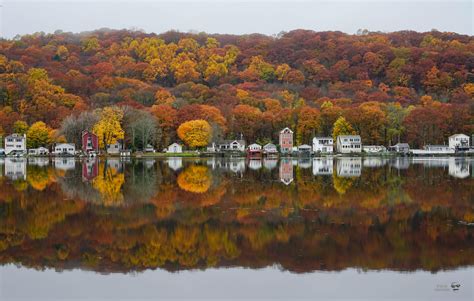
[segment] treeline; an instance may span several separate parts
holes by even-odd
[[[474,38],[470,36],[437,32],[420,33],[408,31],[383,34],[348,35],[338,32],[319,32],[297,30],[274,37],[259,35],[216,35],[169,32],[159,35],[139,32],[101,30],[80,34],[57,32],[50,34],[39,33],[0,41],[0,124],[4,133],[15,131],[15,122],[22,121],[30,125],[42,120],[52,131],[64,127],[66,117],[106,107],[119,107],[144,111],[155,126],[153,137],[149,142],[162,148],[178,138],[177,129],[183,122],[200,119],[208,121],[215,139],[240,137],[241,133],[248,142],[276,142],[278,130],[288,126],[295,130],[297,143],[308,143],[314,135],[331,136],[334,123],[342,115],[362,137],[364,144],[393,144],[399,141],[408,142],[413,146],[442,143],[453,133],[474,134]],[[63,130],[54,132],[50,139],[62,139]],[[122,129],[129,127],[125,119],[120,121]],[[129,143],[144,144],[134,138]]]

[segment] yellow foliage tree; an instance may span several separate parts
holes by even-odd
[[[112,144],[116,143],[118,139],[124,139],[124,131],[122,128],[121,123],[123,116],[123,112],[120,108],[116,107],[105,107],[100,113],[100,120],[94,125],[93,130],[94,134],[98,135],[100,149],[101,148],[105,149],[108,144]]]
[[[212,129],[208,122],[204,120],[190,120],[192,121],[185,122],[180,125],[177,130],[177,133],[180,139],[185,142],[188,146],[193,147],[203,147],[208,144],[212,134]]]

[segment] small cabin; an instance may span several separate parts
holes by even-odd
[[[386,152],[387,150],[385,146],[381,145],[366,145],[362,146],[362,151],[364,151],[366,153],[377,153]]]
[[[32,148],[28,150],[28,154],[34,156],[45,156],[49,154],[49,150],[47,148],[43,147],[38,147],[40,148]]]
[[[407,143],[398,143],[394,145],[389,147],[389,150],[397,153],[401,153],[405,154],[409,153],[410,149],[409,144]]]
[[[154,147],[152,145],[148,144],[147,144],[144,150],[146,152],[150,153],[150,152],[154,153],[155,151]]]
[[[182,153],[183,151],[182,146],[179,144],[175,142],[168,146],[167,151],[166,149],[166,153]]]
[[[54,154],[60,156],[74,156],[75,154],[75,145],[70,143],[59,143],[58,145],[57,143],[54,149]]]
[[[312,150],[312,147],[310,145],[304,144],[299,146],[298,145],[297,150],[299,155],[310,155]]]
[[[263,146],[263,151],[264,155],[276,155],[278,154],[278,150],[275,144],[269,143]]]
[[[122,142],[120,141],[118,141],[112,144],[108,144],[107,147],[107,153],[110,154],[120,154],[120,152],[122,149]]]

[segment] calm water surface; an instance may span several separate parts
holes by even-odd
[[[428,158],[424,159],[339,157],[331,158],[264,160],[224,159],[187,159],[181,158],[132,160],[55,158],[0,159],[0,300],[130,299],[170,298],[233,299],[311,299],[339,297],[344,299],[455,300],[472,300],[474,296],[474,228],[468,224],[474,222],[474,160],[469,158]]]

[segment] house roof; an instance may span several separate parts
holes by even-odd
[[[264,145],[263,148],[273,147],[276,148],[276,145],[272,143],[268,143]]]
[[[304,144],[299,146],[298,145],[298,149],[311,149],[311,146],[307,145],[308,144]]]
[[[324,140],[328,139],[333,140],[333,138],[331,137],[314,137],[313,140],[316,139],[326,139]]]
[[[5,137],[6,138],[26,138],[25,136],[20,134],[14,133],[12,134],[11,134]]]
[[[288,132],[292,133],[294,132],[290,129],[290,128],[286,127],[279,132],[281,133],[290,131]]]
[[[454,134],[450,136],[449,137],[449,138],[459,136],[461,136],[469,138],[469,136],[461,133],[462,134]]]
[[[58,143],[54,146],[56,147],[65,145],[70,146],[71,146],[75,147],[75,144],[71,143]]]
[[[392,146],[394,147],[396,146],[401,147],[409,147],[409,144],[407,143],[398,143],[394,145]]]
[[[171,144],[168,146],[170,147],[174,145],[181,146],[179,143],[175,142]]]
[[[85,131],[82,131],[82,136],[89,134],[90,135],[97,137],[98,136],[93,133],[87,130],[83,130]]]
[[[340,137],[343,138],[359,138],[360,140],[361,136],[359,135],[339,135],[338,138]]]
[[[252,147],[256,146],[261,147],[261,145],[256,143],[253,143],[248,146],[251,147],[254,146]]]
[[[235,139],[233,140],[223,140],[220,142],[218,143],[221,144],[229,144],[235,142],[237,142],[242,145],[245,145],[245,141],[243,140],[239,140]]]

